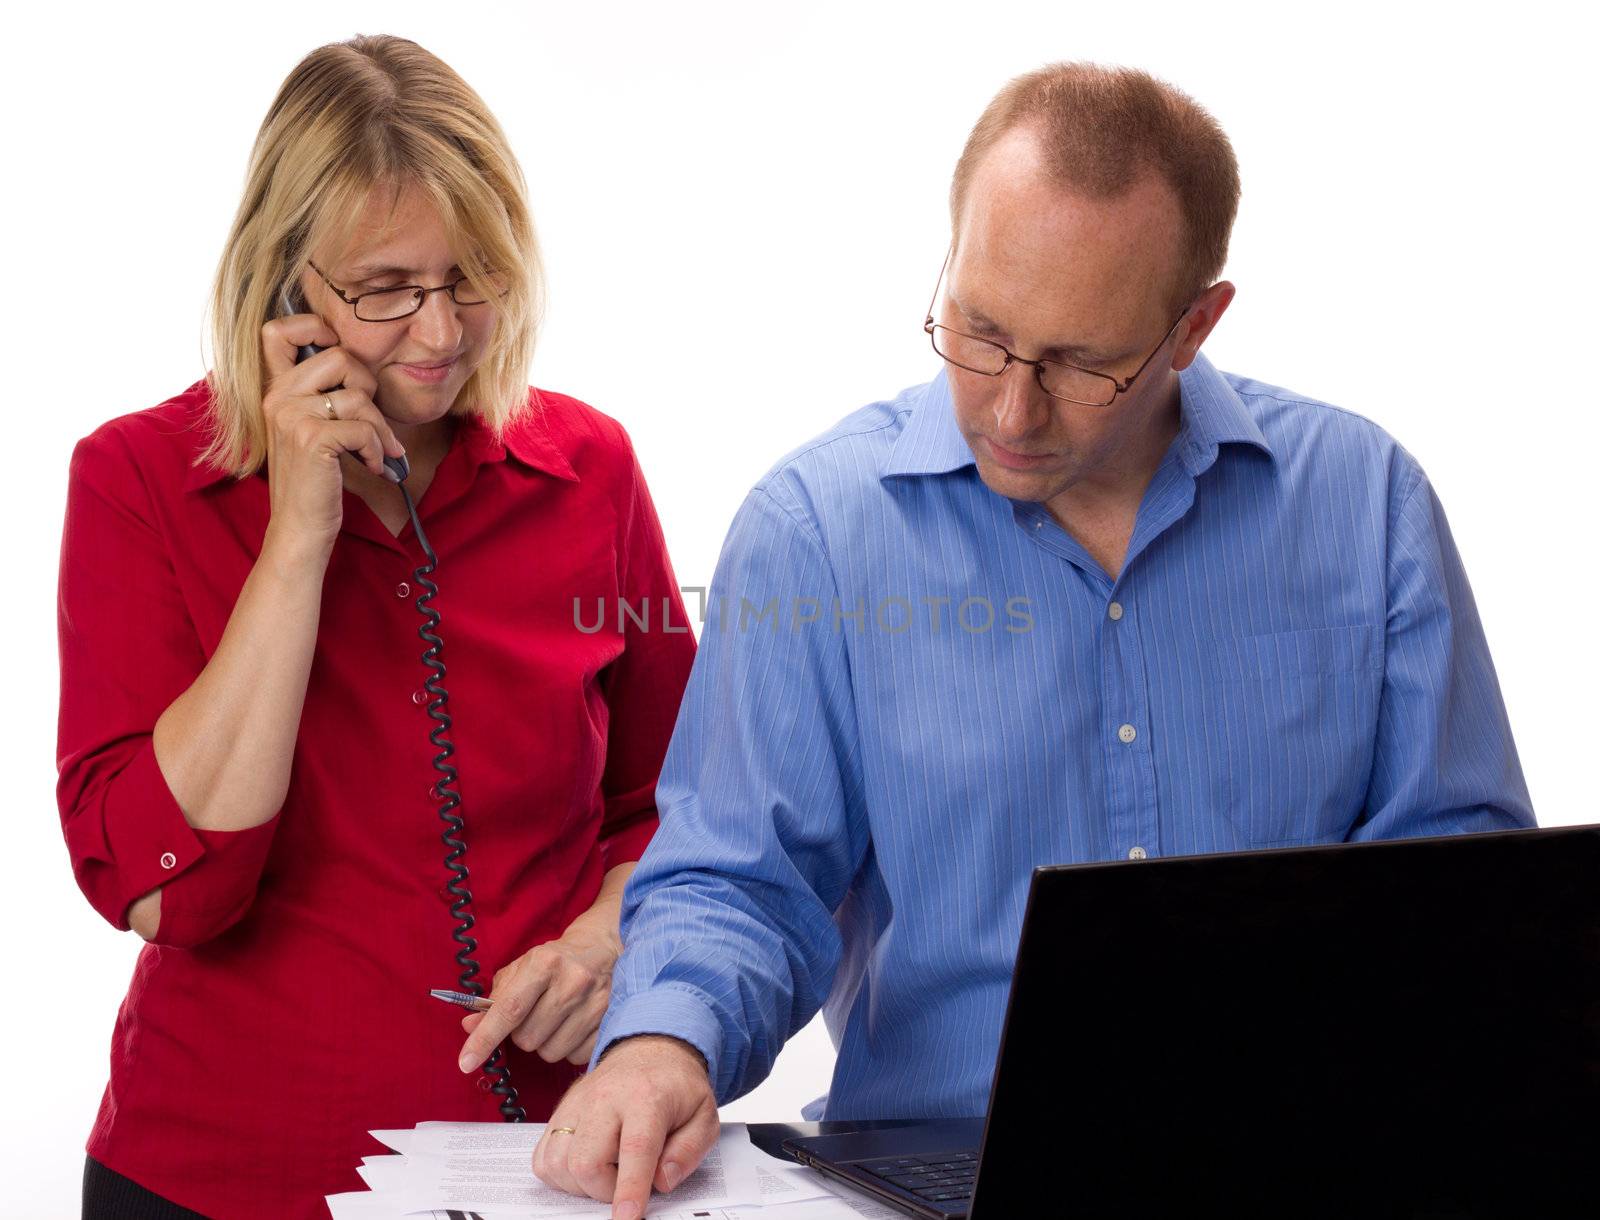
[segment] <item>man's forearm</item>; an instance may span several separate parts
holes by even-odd
[[[651,1040],[669,1044],[674,1044],[692,1054],[695,1061],[709,1076],[709,1066],[700,1050],[690,1042],[671,1034],[652,1034],[642,1033],[623,1036],[609,1043],[601,1052],[596,1060],[596,1064],[603,1062],[616,1050],[626,1044],[638,1042],[642,1040]]]

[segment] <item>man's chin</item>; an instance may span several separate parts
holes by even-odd
[[[1060,491],[1065,480],[1060,470],[1032,472],[1009,469],[979,457],[977,464],[979,475],[986,486],[997,494],[1017,501],[1040,502],[1047,501]]]

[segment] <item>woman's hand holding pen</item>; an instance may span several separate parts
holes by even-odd
[[[343,456],[347,453],[374,474],[388,478],[383,456],[401,456],[405,451],[372,398],[378,383],[371,370],[340,346],[337,333],[316,314],[295,314],[269,320],[262,328],[262,346],[267,378],[263,399],[271,509],[269,534],[297,544],[331,549],[342,522]],[[323,345],[326,349],[296,364],[298,346]]]
[[[472,1013],[462,1019],[462,1027],[470,1033],[459,1058],[462,1071],[473,1071],[508,1036],[515,1045],[552,1063],[563,1060],[580,1065],[587,1064],[610,996],[612,969],[622,949],[613,919],[611,927],[581,918],[560,938],[538,946],[495,973],[489,998],[493,1006],[485,1013]]]

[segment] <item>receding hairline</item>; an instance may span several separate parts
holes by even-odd
[[[1080,62],[1052,63],[1011,80],[994,96],[970,132],[950,183],[952,242],[958,241],[971,187],[980,165],[1011,135],[1021,129],[1035,136],[1046,178],[1070,192],[1093,199],[1117,198],[1151,172],[1164,181],[1176,198],[1185,249],[1176,271],[1175,295],[1191,298],[1222,274],[1239,195],[1238,167],[1230,142],[1217,121],[1187,94],[1142,70]]]
[[[974,161],[966,181],[961,214],[953,218],[952,247],[958,244],[961,226],[967,215],[965,205],[975,185],[986,172],[995,168],[992,162],[1010,146],[1029,150],[1016,175],[1002,181],[1003,185],[1022,182],[1026,176],[1064,200],[1098,204],[1120,202],[1143,188],[1153,187],[1171,208],[1174,221],[1181,227],[1184,221],[1182,202],[1172,184],[1161,172],[1159,165],[1148,159],[1133,163],[1125,178],[1120,178],[1115,185],[1100,189],[1062,177],[1052,163],[1047,143],[1048,135],[1040,121],[1023,119],[1001,133]]]

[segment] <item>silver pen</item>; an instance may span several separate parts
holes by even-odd
[[[492,1002],[488,997],[476,996],[452,990],[434,989],[429,992],[430,996],[439,1000],[478,1012],[487,1012],[492,1006]]]

